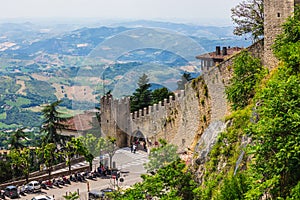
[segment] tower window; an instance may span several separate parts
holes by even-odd
[[[277,17],[280,17],[280,13],[277,13]]]

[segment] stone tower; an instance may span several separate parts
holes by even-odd
[[[113,100],[112,95],[108,94],[108,95],[102,97],[100,103],[100,116],[101,122],[100,124],[101,128],[101,132],[103,135],[104,136],[115,136],[115,120],[112,109]]]
[[[278,63],[278,61],[274,56],[271,49],[275,39],[277,35],[281,33],[282,29],[281,26],[285,21],[294,11],[295,5],[300,3],[300,0],[264,0],[264,34],[264,65],[270,69],[274,68]]]
[[[102,97],[100,101],[100,117],[101,121],[100,123],[102,136],[106,137],[108,136],[115,137],[116,139],[117,146],[120,147],[128,146],[128,137],[131,133],[130,118],[130,98],[114,99],[113,96],[110,94],[107,95]]]

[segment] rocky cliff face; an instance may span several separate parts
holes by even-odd
[[[196,174],[198,174],[197,178],[201,181],[203,180],[203,176],[206,170],[204,167],[205,162],[209,159],[208,155],[213,146],[216,142],[218,137],[222,132],[226,130],[226,127],[230,126],[230,121],[226,121],[225,118],[230,112],[230,107],[227,103],[225,92],[225,88],[228,84],[233,72],[232,69],[233,61],[236,55],[233,55],[232,57],[225,61],[221,63],[217,66],[210,69],[204,73],[203,78],[204,81],[207,86],[209,95],[210,115],[210,119],[204,131],[198,133],[197,141],[194,141],[195,146],[192,160],[192,164]],[[259,57],[262,61],[263,55],[263,41],[259,41],[246,49],[255,57]],[[222,166],[226,166],[226,159],[224,159],[224,162],[220,161],[219,166],[221,171]],[[243,141],[237,141],[237,143],[243,143]]]

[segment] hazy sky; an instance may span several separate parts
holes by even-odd
[[[187,21],[195,23],[204,24],[202,23],[210,24],[227,25],[231,24],[230,14],[231,15],[230,9],[243,0],[0,0],[0,20],[15,18],[86,18],[109,19],[147,19],[180,21],[182,22]]]

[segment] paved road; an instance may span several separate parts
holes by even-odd
[[[132,185],[137,182],[141,181],[140,175],[147,172],[146,171],[143,166],[144,163],[148,162],[148,156],[146,152],[142,151],[137,151],[135,154],[130,152],[130,148],[122,148],[117,151],[114,156],[112,160],[116,163],[116,167],[123,172],[120,176],[124,178],[124,183],[118,183],[119,187],[126,188]],[[64,199],[61,197],[69,192],[74,192],[79,190],[79,192],[81,195],[81,200],[88,199],[86,198],[87,194],[88,186],[89,185],[90,190],[96,189],[100,189],[116,187],[117,183],[112,179],[104,179],[98,178],[95,180],[88,180],[88,183],[76,183],[74,182],[70,185],[66,185],[60,188],[55,188],[47,190],[42,190],[41,194],[47,195],[52,196],[54,195],[56,200]],[[40,194],[29,194],[26,196],[22,196],[18,199],[31,200],[31,198]],[[95,159],[93,164],[93,168],[99,166],[99,160]],[[73,168],[80,166],[87,165],[86,161],[73,166]],[[61,170],[67,170],[66,168]]]

